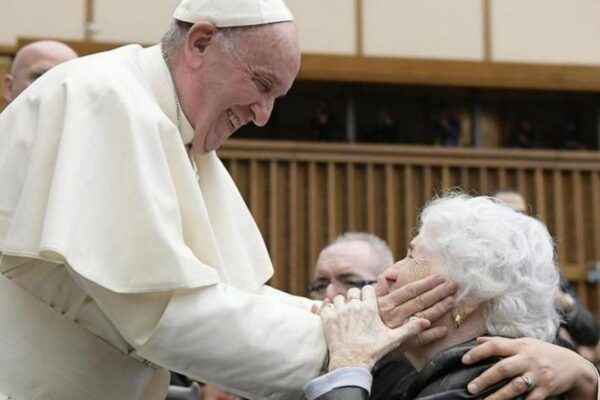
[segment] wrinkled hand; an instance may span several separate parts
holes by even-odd
[[[534,388],[526,395],[525,400],[544,399],[551,395],[567,394],[569,398],[581,400],[592,399],[597,400],[597,378],[593,365],[571,350],[530,338],[511,339],[482,337],[477,339],[478,346],[471,350],[463,356],[463,363],[472,364],[484,359],[494,356],[505,357],[483,373],[468,385],[468,391],[474,394],[505,379],[513,378],[509,383],[490,396],[485,399],[496,400],[512,399],[527,392],[527,383],[520,377],[524,374],[530,377],[534,383]]]
[[[371,370],[377,361],[404,341],[430,326],[429,321],[423,319],[413,318],[405,324],[396,328],[390,328],[384,324],[379,315],[375,291],[372,286],[366,286],[361,289],[355,288],[350,289],[347,294],[348,301],[341,295],[335,296],[333,304],[326,300],[323,305],[320,312],[323,322],[323,326],[329,350],[329,371],[345,367],[362,367]]]
[[[458,287],[456,283],[447,282],[440,275],[432,275],[399,288],[379,297],[377,301],[381,318],[387,326],[394,328],[399,326],[412,316],[428,320],[433,323],[450,311],[454,305],[454,299],[452,295],[457,291]],[[407,341],[402,345],[401,350],[419,346],[441,338],[447,334],[447,328],[443,326],[433,326]]]

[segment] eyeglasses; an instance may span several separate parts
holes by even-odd
[[[346,295],[347,291],[351,288],[361,288],[367,285],[372,285],[378,282],[375,280],[355,280],[339,281],[335,280],[331,281],[327,280],[318,280],[311,282],[308,286],[308,291],[312,297],[324,298],[327,289],[330,284],[333,285],[337,292]]]

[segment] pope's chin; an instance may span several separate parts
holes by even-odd
[[[232,130],[227,131],[223,129],[217,130],[216,129],[205,133],[197,132],[196,131],[193,146],[195,150],[203,154],[206,154],[212,151],[217,150],[226,139],[233,134]]]

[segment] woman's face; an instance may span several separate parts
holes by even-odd
[[[417,235],[410,243],[405,258],[397,262],[382,273],[378,278],[377,291],[378,295],[384,295],[395,289],[426,277],[434,273],[439,273],[442,265],[440,256],[427,249],[423,242],[421,235]]]

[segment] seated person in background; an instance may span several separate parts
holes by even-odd
[[[595,347],[598,343],[600,339],[600,331],[597,323],[593,315],[585,305],[578,301],[573,291],[565,277],[561,275],[559,288],[556,291],[555,305],[562,316],[561,326],[559,330],[559,336],[563,339],[568,341],[572,346],[577,347],[578,351],[583,354],[590,354],[587,356],[591,361],[595,361],[595,354],[591,348]],[[512,189],[498,189],[489,195],[516,211],[525,214],[529,214],[525,198],[518,192]]]
[[[345,296],[349,288],[359,288],[377,283],[377,277],[380,275],[394,263],[392,252],[388,245],[381,239],[375,235],[365,232],[347,232],[340,235],[320,252],[316,265],[313,280],[309,286],[310,297],[317,300],[329,299],[331,301],[338,295]],[[371,395],[371,399],[377,399],[387,392],[388,387],[393,381],[413,372],[414,368],[402,354],[400,357],[383,360],[375,366],[374,371],[375,384]]]
[[[310,298],[317,300],[332,299],[338,295],[345,295],[348,289],[354,287],[360,288],[369,284],[375,284],[379,275],[395,262],[391,250],[383,240],[372,234],[365,232],[347,232],[340,235],[320,252],[315,268],[314,277],[308,287]]]
[[[484,398],[500,388],[507,380],[482,390],[474,396],[467,391],[467,384],[496,363],[498,358],[487,359],[474,364],[463,364],[463,356],[475,347],[475,338],[482,335],[493,335],[511,337],[531,337],[550,342],[555,336],[559,320],[552,297],[546,296],[558,288],[559,274],[555,264],[552,240],[545,226],[535,219],[515,212],[486,198],[473,198],[463,195],[451,195],[432,201],[421,214],[419,233],[410,244],[406,258],[389,268],[379,279],[378,295],[430,275],[440,274],[459,286],[453,311],[434,323],[447,329],[447,336],[420,346],[404,341],[419,320],[408,323],[404,332],[386,327],[378,317],[374,289],[368,286],[361,290],[349,289],[347,304],[341,296],[335,298],[333,304],[326,302],[321,311],[330,354],[329,370],[334,372],[312,381],[305,389],[309,399],[366,398],[371,377],[367,373],[382,356],[392,357],[403,350],[418,371],[391,386],[385,399],[435,399]],[[577,393],[580,399],[594,398],[596,387],[583,385],[587,391]],[[536,382],[525,372],[520,379],[528,390],[535,389]],[[338,389],[323,388],[322,383],[331,381],[345,375]]]
[[[59,64],[77,58],[75,51],[65,44],[56,41],[46,40],[31,43],[21,48],[16,54],[9,73],[4,77],[4,97],[7,103],[9,103],[47,71]]]

